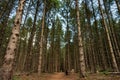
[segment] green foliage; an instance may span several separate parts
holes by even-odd
[[[11,80],[22,80],[17,76],[13,76],[13,79]]]
[[[53,5],[54,3],[54,7],[59,8],[60,6],[60,1],[58,0],[50,0]]]
[[[32,25],[32,18],[30,16],[27,20],[26,26],[27,25],[29,27],[33,26]]]
[[[53,8],[60,8],[60,1],[58,0],[49,0],[46,2],[47,8],[47,10],[51,10]]]
[[[109,72],[112,70],[108,68],[109,69],[98,71],[101,73],[99,74],[109,75]]]
[[[109,73],[109,71],[107,70],[100,72],[101,74],[108,75]]]

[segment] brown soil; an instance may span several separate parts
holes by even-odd
[[[17,78],[19,78],[15,80],[120,80],[120,75],[111,75],[97,74],[90,74],[85,78],[87,79],[79,79],[79,78],[78,74],[74,73],[72,73],[66,76],[65,74],[61,72],[62,73],[55,73],[51,74],[45,73],[39,76],[38,74],[24,75],[18,77],[17,75]]]

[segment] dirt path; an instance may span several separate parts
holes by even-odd
[[[62,73],[55,73],[55,74],[50,76],[49,79],[50,80],[64,80],[62,79],[66,76]]]
[[[76,80],[76,76],[74,74],[70,75],[72,74],[66,76],[64,73],[54,73],[54,75],[51,75],[49,78],[49,80]]]
[[[61,73],[57,73],[49,74],[44,74],[41,76],[39,76],[35,74],[27,76],[21,76],[21,79],[19,80],[77,80],[78,76],[77,78],[76,74],[70,74],[66,76],[62,71]]]
[[[24,76],[20,76],[14,80],[78,80],[79,77],[78,74],[74,73],[72,73],[66,76],[63,72],[59,72],[61,73],[50,73],[52,74],[48,73],[44,73],[39,76],[37,73],[29,75],[30,76],[22,75]],[[96,74],[90,74],[87,76],[87,80],[120,80],[120,76],[118,75],[110,75]],[[82,80],[86,80],[84,79],[79,79]]]

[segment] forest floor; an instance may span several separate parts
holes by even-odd
[[[14,80],[120,80],[120,75],[106,74],[102,73],[96,74],[88,74],[86,79],[79,79],[79,78],[78,74],[74,73],[70,73],[70,74],[66,76],[64,73],[60,72],[61,73],[53,73],[49,74],[47,73],[43,73],[43,74],[39,76],[39,75],[34,73],[34,74],[27,75],[17,76],[14,77]]]

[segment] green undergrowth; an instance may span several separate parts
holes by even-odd
[[[100,74],[109,75],[109,71],[107,70],[103,71],[101,71]]]
[[[13,79],[14,80],[21,80],[18,76],[14,76]]]

